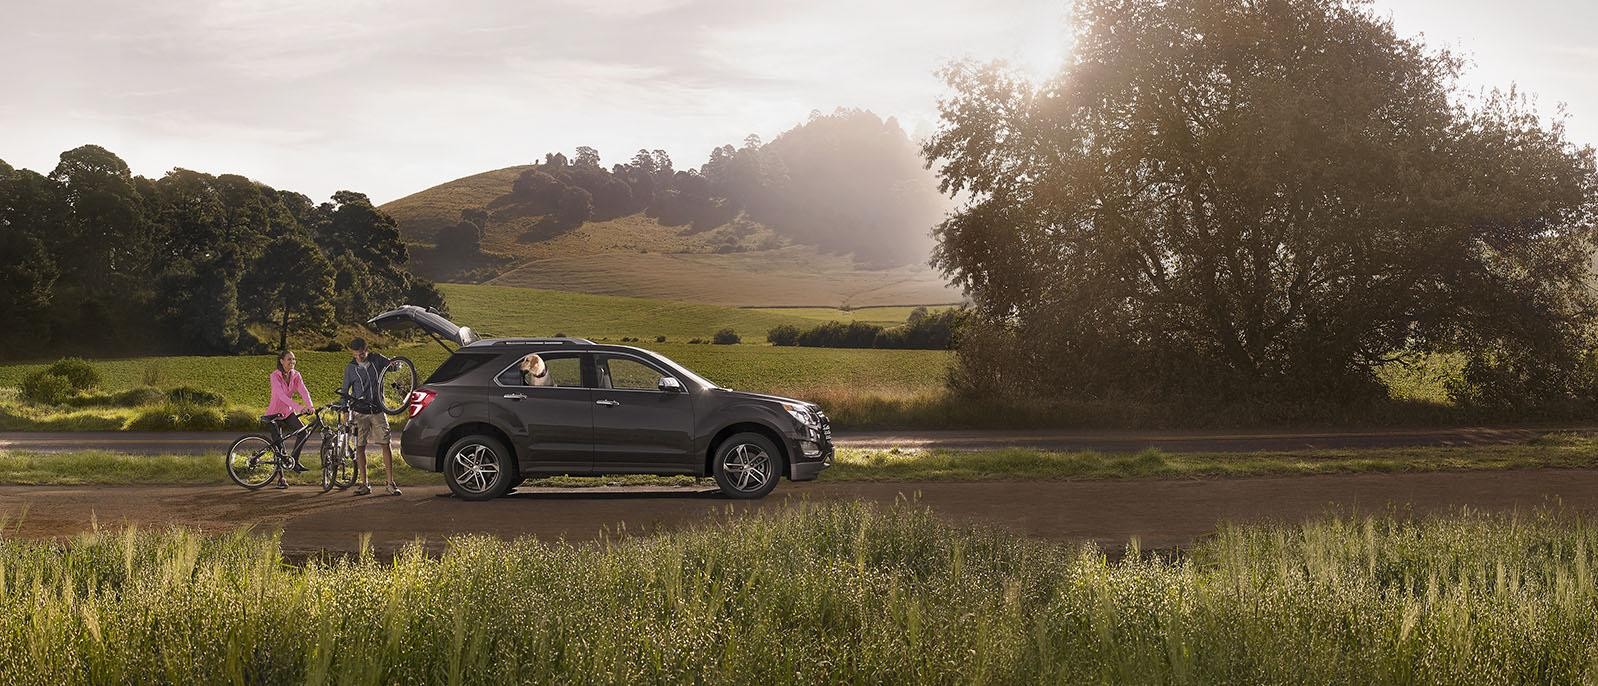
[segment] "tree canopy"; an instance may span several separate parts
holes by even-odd
[[[1462,60],[1404,37],[1363,3],[1346,0],[1082,0],[1076,4],[1073,55],[1054,78],[1038,85],[1019,79],[999,64],[955,63],[943,72],[953,94],[940,102],[941,127],[923,150],[946,192],[970,201],[938,227],[934,263],[969,292],[985,329],[961,345],[965,380],[974,385],[1044,388],[1088,396],[1192,394],[1342,398],[1383,393],[1374,368],[1406,352],[1459,351],[1470,360],[1459,398],[1565,398],[1590,391],[1583,355],[1590,347],[1594,305],[1589,279],[1598,202],[1593,149],[1570,144],[1559,121],[1546,124],[1514,90],[1472,98],[1457,85]]]
[[[214,175],[179,168],[153,180],[133,175],[121,158],[99,146],[88,145],[65,152],[49,176],[0,164],[0,324],[0,334],[17,354],[29,354],[48,344],[99,352],[115,344],[123,350],[223,353],[265,349],[250,329],[255,323],[276,328],[280,346],[292,332],[331,332],[333,307],[342,321],[356,323],[387,307],[404,303],[443,306],[442,297],[432,285],[409,274],[407,253],[392,219],[374,208],[364,195],[343,190],[319,206],[301,194],[279,191],[235,174]]]

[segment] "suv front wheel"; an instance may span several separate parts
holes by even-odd
[[[765,436],[755,433],[740,433],[729,437],[716,450],[712,472],[722,492],[731,498],[744,499],[760,498],[770,493],[776,486],[782,470],[783,460],[775,445]]]
[[[508,449],[498,440],[484,435],[470,435],[456,441],[446,450],[444,461],[444,474],[451,491],[458,497],[464,500],[476,501],[492,499],[502,495],[515,482],[520,481],[519,475],[515,474],[516,467]]]

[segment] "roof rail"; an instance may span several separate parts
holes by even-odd
[[[521,338],[498,338],[481,340],[472,345],[477,346],[512,345],[520,344],[594,344],[591,340],[583,338],[561,337],[549,337],[545,338],[531,337]]]

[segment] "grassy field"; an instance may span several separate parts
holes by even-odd
[[[367,555],[286,565],[274,538],[247,532],[208,538],[191,531],[102,530],[61,543],[0,538],[0,665],[13,683],[724,683],[1145,683],[1356,684],[1589,683],[1598,676],[1598,528],[1578,515],[1544,511],[1532,515],[1332,518],[1296,526],[1226,526],[1179,558],[1143,554],[1134,547],[1113,561],[1095,547],[1046,544],[988,530],[952,527],[913,503],[885,510],[858,504],[734,514],[685,532],[580,545],[458,537],[436,558],[414,548],[386,562]]]
[[[943,304],[961,301],[961,293],[947,286],[940,275],[921,263],[894,267],[857,264],[850,256],[822,253],[811,247],[793,244],[767,227],[743,219],[715,227],[665,226],[642,213],[585,223],[575,229],[551,228],[539,217],[510,216],[499,207],[484,233],[481,246],[486,256],[465,265],[432,264],[438,258],[429,250],[439,228],[458,222],[460,209],[490,207],[499,196],[509,193],[517,175],[529,167],[519,166],[486,172],[442,184],[381,206],[398,221],[403,237],[419,246],[420,270],[436,279],[456,273],[502,285],[574,292],[655,298],[738,306],[842,306]]]
[[[828,403],[861,403],[853,417],[872,409],[863,399],[936,392],[949,365],[949,354],[940,350],[861,350],[805,349],[767,345],[706,345],[642,342],[642,347],[659,352],[719,384],[736,389],[792,395]],[[265,408],[270,392],[266,382],[276,358],[271,355],[244,355],[240,357],[158,357],[92,361],[104,379],[105,390],[132,389],[157,376],[158,385],[184,385],[222,394],[228,407],[247,413]],[[127,408],[43,408],[20,404],[14,392],[0,393],[0,430],[116,430],[129,416]],[[342,377],[349,353],[304,351],[295,353],[313,399],[323,404],[335,399],[332,391]],[[384,350],[391,355],[411,356],[424,377],[444,360],[444,350],[432,344]],[[22,378],[46,365],[0,365],[0,390],[21,384]]]
[[[944,304],[960,301],[961,293],[946,286],[941,276],[922,265],[875,269],[857,265],[848,257],[824,254],[806,246],[790,246],[778,249],[722,254],[692,254],[622,251],[591,255],[561,256],[538,259],[489,281],[496,285],[679,300],[734,306],[852,306]]]
[[[550,336],[558,333],[594,339],[636,337],[647,343],[664,334],[672,342],[685,342],[692,338],[708,339],[721,328],[732,328],[743,337],[744,344],[766,343],[766,333],[775,326],[786,324],[808,328],[816,323],[802,316],[769,311],[675,301],[484,285],[440,284],[440,288],[446,295],[453,320],[476,330],[502,336]]]
[[[1422,447],[1345,450],[1263,451],[1244,453],[1199,453],[1147,450],[1137,453],[1060,452],[1023,448],[972,451],[839,449],[834,465],[822,473],[823,481],[1024,481],[1165,478],[1218,478],[1383,472],[1488,471],[1534,468],[1598,468],[1598,438],[1567,436],[1550,436],[1528,444],[1461,447]],[[220,455],[131,455],[98,451],[64,453],[0,452],[0,484],[227,484]],[[615,483],[646,485],[694,485],[693,478],[637,475],[622,477],[563,477],[534,481],[533,486],[591,486]],[[401,484],[442,484],[439,474],[415,470],[397,461],[396,472]],[[317,480],[315,456],[305,455],[305,465],[314,469],[289,481],[309,485]]]

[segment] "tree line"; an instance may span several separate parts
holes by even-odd
[[[364,194],[342,190],[320,205],[302,194],[274,189],[235,174],[212,175],[178,168],[155,180],[133,175],[124,161],[100,146],[87,145],[62,153],[58,166],[46,175],[0,163],[0,337],[9,356],[24,357],[47,348],[103,352],[114,349],[147,352],[229,353],[261,351],[299,333],[331,334],[339,322],[360,322],[381,310],[402,303],[444,307],[442,293],[407,270],[408,255],[393,220],[375,208]],[[276,340],[261,340],[250,331],[253,324],[276,333]]]
[[[1449,352],[1466,362],[1448,390],[1459,403],[1521,407],[1592,401],[1598,393],[1592,265],[1598,197],[1594,149],[1568,141],[1560,118],[1545,119],[1516,91],[1476,94],[1459,87],[1462,59],[1396,34],[1391,23],[1357,0],[1286,0],[1259,2],[1080,0],[1072,13],[1076,37],[1070,59],[1055,77],[1035,84],[999,64],[955,63],[943,73],[952,92],[940,102],[941,125],[922,149],[947,194],[971,200],[936,228],[935,264],[968,292],[975,315],[959,346],[961,384],[987,393],[1049,393],[1087,399],[1173,400],[1382,399],[1390,393],[1377,371],[1390,362]]]
[[[806,121],[765,144],[757,135],[747,137],[740,148],[730,144],[715,148],[700,169],[678,169],[664,150],[639,150],[630,160],[605,168],[597,149],[579,146],[572,157],[553,152],[518,176],[509,192],[481,208],[463,208],[460,222],[440,228],[434,239],[442,256],[465,257],[480,251],[483,234],[491,222],[534,216],[541,217],[538,229],[552,235],[591,220],[599,221],[641,212],[665,225],[706,229],[727,224],[742,215],[770,227],[780,235],[833,252],[850,253],[868,262],[899,264],[924,260],[930,247],[930,229],[947,206],[922,164],[918,150],[892,117],[886,120],[864,110],[840,109],[829,115],[814,111]]]

